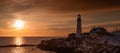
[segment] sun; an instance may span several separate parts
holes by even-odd
[[[16,20],[14,24],[13,25],[16,29],[20,30],[21,29],[25,26],[25,24],[23,20]]]

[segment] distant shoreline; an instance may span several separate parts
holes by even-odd
[[[0,48],[7,47],[23,47],[34,46],[38,46],[36,45],[28,44],[30,45],[26,44],[22,44],[24,45],[12,45],[0,46]]]

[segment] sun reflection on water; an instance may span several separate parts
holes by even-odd
[[[26,53],[24,48],[20,47],[15,47],[17,48],[13,48],[12,51],[14,53]]]
[[[14,39],[16,45],[18,45],[19,46],[23,44],[23,38],[21,37],[15,37],[15,41]]]

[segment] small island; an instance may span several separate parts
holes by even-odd
[[[4,47],[26,47],[31,46],[35,46],[37,45],[27,44],[24,44],[20,45],[10,45],[0,46],[1,48]]]
[[[79,13],[77,20],[77,26],[76,33],[73,33],[69,34],[67,38],[59,38],[47,40],[42,40],[40,44],[37,45],[37,47],[43,50],[52,51],[58,53],[119,53],[120,51],[120,30],[117,30],[113,32],[109,32],[102,26],[97,26],[96,28],[96,26],[91,29],[90,32],[86,33],[82,33],[81,22],[81,17]]]

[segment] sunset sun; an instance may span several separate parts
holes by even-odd
[[[17,29],[19,30],[23,28],[25,24],[24,21],[20,20],[16,20],[13,26]]]

